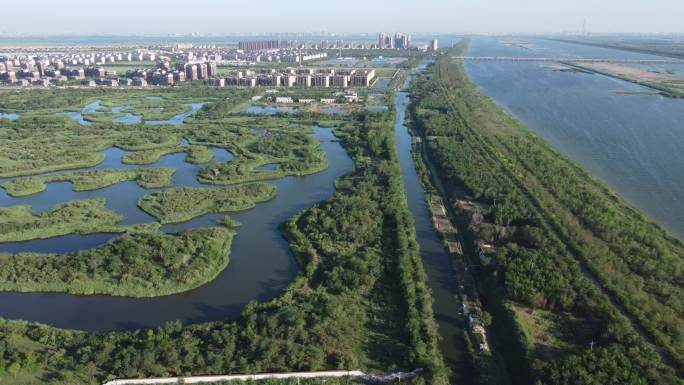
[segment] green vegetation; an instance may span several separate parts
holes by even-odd
[[[338,193],[331,199],[303,212],[282,226],[303,271],[284,293],[270,302],[249,304],[236,321],[220,321],[184,326],[175,321],[154,329],[129,332],[83,333],[16,321],[0,321],[0,381],[12,381],[11,366],[17,370],[17,377],[44,384],[96,384],[110,378],[224,373],[361,368],[374,373],[425,367],[426,371],[414,384],[447,384],[446,374],[437,345],[436,328],[410,213],[406,205],[394,140],[392,112],[380,114],[357,113],[337,122],[337,132],[357,165],[353,173],[338,182]],[[39,278],[59,291],[79,287],[99,292],[119,289],[124,276],[138,286],[137,294],[161,291],[166,281],[175,290],[184,283],[186,255],[202,255],[188,261],[202,260],[213,272],[216,260],[211,257],[232,230],[222,227],[175,235],[160,235],[150,231],[130,233],[93,252],[87,251],[66,256],[35,256],[20,259],[34,268],[41,262],[54,267],[50,276]],[[174,127],[193,143],[224,145],[238,156],[264,150],[267,163],[276,157],[281,164],[313,155],[320,151],[310,144],[309,129],[292,123],[312,124],[296,118],[231,116],[231,103],[216,102],[206,107],[188,127]],[[259,136],[246,127],[258,127],[281,133],[281,145],[268,140],[262,144]],[[1,276],[3,282],[27,285],[27,277],[50,269],[9,268],[5,271],[32,271],[21,278]],[[202,232],[216,232],[215,246],[206,252],[208,234]],[[77,284],[64,287],[68,272],[77,276]],[[191,268],[191,275],[210,280],[212,276]],[[15,258],[5,255],[3,262]]]
[[[677,372],[684,366],[683,307],[681,282],[684,271],[684,246],[617,196],[580,166],[569,160],[479,92],[468,79],[461,62],[451,59],[453,52],[443,57],[411,88],[416,101],[412,113],[416,129],[426,142],[429,158],[436,164],[438,175],[452,195],[448,198],[459,214],[459,228],[469,239],[474,261],[481,263],[475,253],[480,243],[495,245],[496,252],[489,256],[487,266],[476,273],[487,309],[494,317],[491,330],[497,348],[518,354],[503,354],[514,382],[529,383],[535,380],[545,384],[610,384],[679,383],[672,368],[661,363],[661,358],[648,341],[652,339],[658,352],[668,358]],[[541,310],[540,318],[532,319],[521,314],[521,308],[509,307],[517,301],[533,312]],[[531,364],[520,363],[528,358]]]
[[[134,164],[138,165],[153,164],[159,161],[161,157],[167,155],[177,153],[185,152],[186,148],[180,146],[176,147],[159,148],[137,151],[126,154],[122,159],[122,163],[127,164]]]
[[[372,114],[363,112],[335,118],[312,112],[294,116],[252,116],[240,113],[239,107],[255,91],[187,85],[154,91],[163,101],[143,101],[153,90],[99,90],[71,89],[41,92],[0,92],[0,109],[21,112],[20,120],[0,124],[0,175],[32,175],[48,170],[72,168],[78,159],[102,161],[101,151],[115,146],[132,152],[142,160],[176,148],[182,137],[197,147],[187,159],[207,160],[206,147],[217,146],[231,151],[236,159],[226,164],[211,164],[200,174],[203,181],[226,185],[289,175],[304,175],[325,169],[329,165],[312,133],[311,125],[333,126],[357,165],[352,173],[338,181],[337,195],[289,220],[282,228],[301,267],[301,275],[279,296],[270,302],[249,304],[238,318],[184,326],[178,320],[150,330],[103,333],[84,333],[17,321],[0,321],[0,383],[97,384],[110,378],[227,373],[361,368],[372,373],[426,368],[426,372],[412,383],[442,385],[449,382],[437,345],[437,333],[410,213],[406,205],[394,140],[392,112]],[[32,292],[41,291],[145,297],[182,292],[210,281],[225,268],[236,222],[226,217],[215,227],[176,234],[160,234],[158,223],[122,229],[126,233],[99,248],[64,255],[34,254],[0,255],[0,290]],[[274,187],[260,183],[212,189],[175,189],[140,200],[163,221],[185,220],[205,212],[239,208],[272,195]],[[154,108],[206,101],[207,105],[185,124],[172,126],[128,125],[108,122],[108,107],[130,105],[126,112],[138,113],[142,105],[152,113],[168,113]],[[53,114],[68,109],[79,110],[96,99],[104,106],[90,125],[83,125]],[[279,164],[276,170],[257,170],[261,165]]]
[[[279,178],[292,175],[302,176],[322,171],[328,167],[328,162],[323,151],[319,148],[318,141],[306,132],[290,129],[264,129],[257,139],[243,142],[232,149],[235,157],[231,162],[215,165],[200,173],[199,180],[203,183],[223,185]],[[274,170],[258,170],[259,167],[269,164],[276,164],[279,166]]]
[[[5,189],[10,196],[17,197],[22,197],[42,192],[46,189],[48,183],[63,182],[72,182],[74,191],[86,191],[104,188],[119,183],[126,181],[134,181],[140,186],[148,189],[165,187],[172,184],[172,176],[175,170],[170,168],[142,168],[140,169],[113,169],[91,170],[61,173],[25,178],[16,179],[3,183],[0,186]]]
[[[177,153],[187,153],[186,162],[194,164],[203,164],[208,163],[212,160],[214,155],[209,147],[198,145],[192,145],[188,146],[182,146],[159,148],[137,151],[125,155],[122,159],[122,163],[127,164],[134,164],[138,165],[149,164],[153,164],[159,161],[162,156]]]
[[[73,201],[57,205],[49,212],[36,214],[32,211],[30,206],[16,206],[4,208],[0,208],[0,242],[14,242],[49,238],[73,233],[86,234],[98,232],[124,232],[123,228],[117,224],[124,218],[106,208],[104,199],[91,199],[93,200]]]
[[[165,295],[183,292],[200,286],[211,281],[226,268],[234,231],[224,227],[214,227],[170,235],[148,228],[132,231],[99,248],[64,255],[25,253],[10,255],[0,253],[0,290],[26,292],[62,292],[81,295],[102,294],[119,296],[146,297]]]
[[[196,217],[209,213],[231,212],[245,210],[255,207],[257,203],[272,199],[276,193],[275,186],[264,183],[254,183],[222,188],[197,188],[183,187],[170,189],[140,198],[138,205],[145,211],[156,218],[162,223],[175,223],[188,221]]]
[[[112,123],[109,119],[96,119],[90,126],[81,125],[65,116],[56,116],[55,113],[70,110],[79,111],[85,106],[99,99],[106,108],[125,105],[132,106],[125,112],[142,113],[147,120],[164,119],[188,110],[187,103],[216,102],[224,106],[233,106],[242,102],[245,96],[252,93],[239,89],[218,89],[188,86],[154,91],[140,90],[113,90],[97,89],[0,91],[0,110],[21,112],[21,118],[16,121],[0,120],[0,178],[37,174],[53,171],[96,166],[103,161],[106,156],[99,152],[115,146],[128,151],[142,151],[176,146],[183,137],[189,137],[191,132],[205,132],[215,127],[188,118],[185,125],[157,125]],[[205,149],[191,147],[189,161],[203,162],[209,157]],[[153,95],[163,96],[161,100],[151,100],[146,98]]]

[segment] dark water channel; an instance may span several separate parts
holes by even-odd
[[[397,114],[395,128],[398,152],[408,204],[415,220],[416,234],[427,278],[427,283],[432,292],[434,300],[433,307],[436,321],[439,327],[439,333],[442,338],[440,342],[440,349],[448,366],[458,375],[463,375],[462,371],[465,354],[463,344],[463,324],[460,303],[457,297],[459,291],[451,254],[446,249],[441,239],[434,229],[430,212],[426,200],[426,196],[417,173],[411,151],[412,147],[412,138],[404,122],[409,96],[404,91],[396,94],[396,108]]]

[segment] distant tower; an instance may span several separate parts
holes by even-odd
[[[382,49],[385,48],[386,48],[387,39],[388,35],[386,33],[382,32],[378,34],[378,48]]]
[[[587,22],[586,18],[584,18],[582,28],[581,34],[583,35],[587,35]]]

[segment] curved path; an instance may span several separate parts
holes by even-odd
[[[230,216],[242,223],[234,240],[228,268],[209,284],[182,294],[152,298],[134,298],[103,296],[79,296],[56,293],[0,293],[0,317],[40,322],[58,327],[91,331],[127,330],[159,326],[168,321],[180,320],[185,324],[236,317],[251,300],[266,301],[275,297],[292,282],[299,269],[287,243],[277,227],[296,213],[332,196],[336,179],[352,170],[354,164],[329,129],[316,128],[315,133],[330,163],[330,167],[323,172],[304,177],[287,177],[270,182],[277,187],[277,197],[252,209]],[[108,205],[126,205],[127,224],[151,221],[135,205],[136,199],[124,194],[150,193],[154,190],[143,190],[133,182],[125,182],[106,189],[80,193],[70,192],[70,184],[52,184],[41,195],[53,200],[83,199],[104,196],[113,199]],[[210,214],[183,224],[164,226],[163,231],[172,232],[191,228],[211,226],[224,214]],[[53,238],[54,246],[72,243],[72,239]],[[23,204],[19,198],[11,204]],[[41,247],[51,248],[43,240]],[[9,205],[0,198],[0,205]],[[97,234],[83,238],[103,236]],[[21,246],[27,248],[31,242]]]

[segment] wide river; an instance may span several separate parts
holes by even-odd
[[[600,75],[551,71],[549,67],[555,63],[523,62],[466,62],[468,75],[484,92],[571,158],[582,164],[649,217],[663,226],[680,239],[684,239],[684,100],[642,94],[653,90],[627,82]],[[505,45],[497,38],[473,38],[468,56],[515,56],[653,59],[664,59],[658,56],[538,39],[524,39],[534,45],[533,49]],[[666,67],[676,73],[684,68],[680,65],[658,65],[657,70]]]
[[[92,331],[125,330],[158,326],[173,319],[191,323],[236,317],[251,300],[266,301],[275,297],[292,281],[298,272],[298,266],[279,230],[278,226],[296,213],[332,196],[336,179],[352,170],[353,163],[329,129],[315,128],[314,132],[330,162],[330,167],[325,171],[305,177],[287,177],[269,182],[277,187],[277,197],[269,202],[257,204],[256,208],[230,215],[242,224],[233,242],[229,266],[214,281],[195,290],[176,295],[142,299],[106,296],[80,296],[52,293],[0,293],[0,317],[35,321],[59,327]],[[132,182],[125,182],[104,189],[85,192],[73,192],[70,183],[49,183],[47,191],[26,198],[14,199],[0,189],[0,207],[29,203],[37,211],[49,210],[53,205],[75,199],[106,197],[108,207],[126,216],[125,224],[145,223],[155,220],[136,206],[137,198],[159,190],[144,190]],[[0,244],[0,252],[70,252],[98,246],[119,235],[107,234],[72,235],[45,240]],[[155,167],[172,167],[177,169],[174,179],[174,186],[198,186],[196,172],[207,165],[194,165],[184,162],[185,154],[172,154],[161,158]],[[192,228],[213,226],[224,215],[210,214],[182,224],[163,226],[165,232],[174,232]],[[107,159],[96,168],[141,167],[125,165],[120,161],[125,152],[118,149],[106,150]],[[217,161],[230,161],[233,155],[222,149],[213,149]]]

